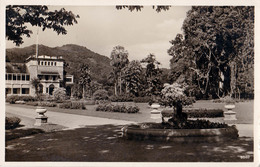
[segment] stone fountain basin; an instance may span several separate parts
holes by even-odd
[[[147,127],[145,127],[142,125],[130,125],[122,128],[122,134],[123,138],[129,139],[132,140],[149,140],[164,141],[185,142],[212,142],[225,141],[229,139],[237,139],[238,137],[238,131],[234,125],[226,128],[203,129],[159,129]]]

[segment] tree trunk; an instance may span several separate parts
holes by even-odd
[[[235,80],[236,82],[236,72],[235,74],[236,68],[235,70],[236,66],[235,68],[235,62],[234,61],[230,63],[230,96],[232,96],[234,92],[236,85]]]
[[[120,73],[119,82],[120,86],[119,84],[120,88],[120,95],[122,95],[122,86],[121,75],[121,71]]]
[[[118,96],[117,91],[117,86],[116,81],[114,85],[115,92],[115,96]]]

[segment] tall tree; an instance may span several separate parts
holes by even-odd
[[[22,6],[13,5],[10,5],[6,6],[6,38],[11,41],[12,41],[18,46],[22,44],[23,42],[23,36],[29,37],[33,33],[32,30],[28,29],[27,24],[29,24],[33,26],[37,26],[42,28],[43,32],[47,27],[47,29],[51,29],[59,34],[67,34],[67,32],[64,26],[68,26],[72,25],[77,22],[77,18],[79,18],[79,16],[74,14],[70,11],[66,11],[63,7],[59,10],[49,11],[48,7],[44,5],[30,6],[20,5]]]
[[[89,89],[91,81],[91,76],[90,71],[88,65],[84,64],[81,64],[79,70],[80,75],[79,79],[79,83],[82,87],[82,94],[83,98],[85,98],[86,90],[87,86]]]
[[[132,94],[136,96],[138,96],[140,91],[141,91],[142,87],[142,73],[143,69],[140,62],[135,60],[132,60],[123,70],[123,76],[122,76],[126,84],[127,91],[128,91]]]
[[[147,95],[152,95],[156,96],[160,94],[162,87],[163,86],[160,80],[162,79],[160,79],[162,72],[159,67],[160,63],[160,62],[157,61],[155,55],[153,54],[149,54],[147,57],[142,60],[141,59],[141,63],[145,64],[146,67],[145,72],[145,76],[147,84],[147,86],[146,91]]]
[[[111,60],[110,65],[113,66],[113,76],[116,77],[115,88],[115,95],[117,95],[117,91],[116,87],[119,85],[120,96],[122,93],[122,71],[125,66],[129,63],[128,56],[128,52],[123,46],[119,46],[119,45],[114,47],[111,53]]]
[[[225,95],[232,95],[237,87],[237,83],[242,67],[249,66],[253,69],[254,53],[253,49],[254,45],[253,35],[254,36],[254,7],[235,7],[231,6],[227,7],[215,6],[206,6],[202,7],[198,7],[194,7],[187,13],[187,17],[183,24],[184,38],[181,42],[181,48],[179,45],[178,40],[175,39],[175,43],[171,42],[173,45],[168,52],[173,56],[177,56],[173,59],[181,59],[184,55],[188,61],[189,60],[191,68],[196,78],[198,87],[203,94],[216,96]],[[183,50],[181,54],[174,54],[179,50]],[[248,75],[253,75],[252,73]]]

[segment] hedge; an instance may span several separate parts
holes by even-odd
[[[148,96],[143,96],[145,97],[135,97],[133,100],[133,102],[138,103],[147,103],[151,101],[152,99],[152,98]]]
[[[96,111],[112,112],[128,113],[135,113],[139,112],[140,109],[136,106],[129,106],[121,105],[105,104],[100,104],[102,105],[98,105],[96,108]]]
[[[10,129],[14,129],[14,128],[18,127],[19,123],[20,125],[21,119],[17,117],[5,117],[5,128],[6,130]]]
[[[86,109],[85,106],[84,102],[78,102],[74,101],[72,102],[66,102],[59,104],[59,108],[72,109]]]
[[[17,101],[26,101],[24,102],[32,101],[36,101],[36,98],[32,96],[25,96],[11,95],[13,96],[9,96],[6,98],[6,102],[10,102],[9,103],[13,104]]]
[[[205,118],[203,117],[209,118],[220,117],[224,117],[224,111],[221,109],[213,109],[197,108],[185,108],[184,107],[183,112],[187,114],[189,118]],[[161,113],[163,117],[171,117],[173,113],[173,112],[172,108],[171,110],[163,110]]]

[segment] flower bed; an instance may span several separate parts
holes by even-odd
[[[208,118],[223,117],[224,115],[224,111],[221,109],[214,109],[198,108],[183,108],[183,112],[187,114],[189,118],[204,118],[204,117]],[[171,110],[163,110],[161,113],[163,117],[172,117],[173,113],[173,112],[172,108]]]
[[[122,130],[123,137],[127,139],[142,140],[154,140],[163,141],[186,142],[199,142],[203,141],[210,142],[222,141],[228,139],[238,139],[238,131],[235,126],[229,126],[225,124],[215,123],[199,120],[195,121],[188,121],[190,125],[185,128],[181,129],[175,128],[171,125],[169,126],[159,123],[145,123],[137,125],[132,125],[123,127]]]
[[[136,106],[129,106],[121,105],[105,104],[101,104],[96,107],[96,111],[112,112],[128,113],[135,113],[139,112],[140,109]]]

